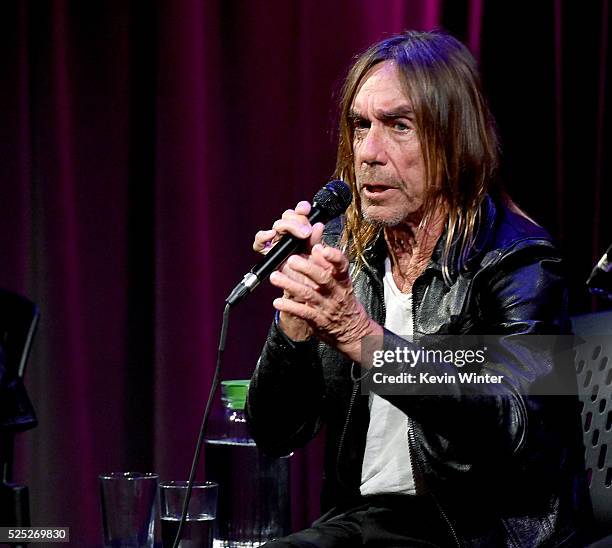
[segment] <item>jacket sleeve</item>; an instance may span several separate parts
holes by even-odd
[[[258,446],[264,452],[273,456],[283,456],[304,445],[315,436],[321,427],[324,392],[324,382],[315,338],[300,342],[291,341],[278,326],[276,319],[272,325],[249,387],[246,408],[247,421],[252,435]]]
[[[508,252],[491,266],[480,273],[473,304],[479,311],[478,332],[495,335],[502,351],[487,361],[483,372],[505,376],[510,382],[488,385],[444,384],[436,385],[435,393],[422,393],[424,385],[407,386],[401,395],[382,395],[420,424],[424,435],[423,448],[433,459],[458,465],[499,458],[510,458],[521,451],[528,436],[529,418],[533,413],[541,418],[542,396],[530,396],[531,388],[543,378],[555,374],[555,357],[548,350],[533,352],[525,351],[525,335],[557,335],[567,332],[566,291],[560,258],[552,246],[545,242],[538,245],[523,245]],[[385,329],[383,348],[389,350],[406,345],[406,341]],[[421,364],[409,369],[402,362],[390,365],[395,373],[429,371],[429,367]],[[454,364],[435,364],[437,374],[444,372],[450,375],[457,375],[458,369]]]

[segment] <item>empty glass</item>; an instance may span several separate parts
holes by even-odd
[[[155,540],[155,520],[158,514],[158,475],[153,473],[121,472],[99,475],[104,541],[104,547],[109,548],[153,548]]]

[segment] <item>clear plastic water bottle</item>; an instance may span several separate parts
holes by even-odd
[[[248,434],[244,410],[249,381],[245,380],[222,381],[223,418],[212,424],[205,442],[205,469],[206,479],[219,483],[219,494],[214,548],[245,548],[257,547],[268,541],[288,534],[290,525],[289,458],[273,458],[262,454]]]

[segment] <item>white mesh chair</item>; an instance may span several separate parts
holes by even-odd
[[[612,546],[612,318],[612,311],[584,315],[572,318],[575,333],[583,342],[577,345],[575,359],[579,396],[582,403],[582,419],[587,475],[599,540],[590,548]]]

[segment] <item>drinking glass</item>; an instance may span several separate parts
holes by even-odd
[[[116,472],[99,475],[104,541],[105,548],[153,548],[155,540],[155,519],[158,513],[158,475],[153,473]]]
[[[213,542],[214,525],[216,516],[218,492],[218,484],[213,482],[195,482],[193,486],[189,503],[187,517],[182,533],[179,548],[212,548]],[[162,542],[164,548],[172,548],[175,539],[182,513],[187,487],[187,481],[170,481],[160,483],[161,520],[162,530]]]

